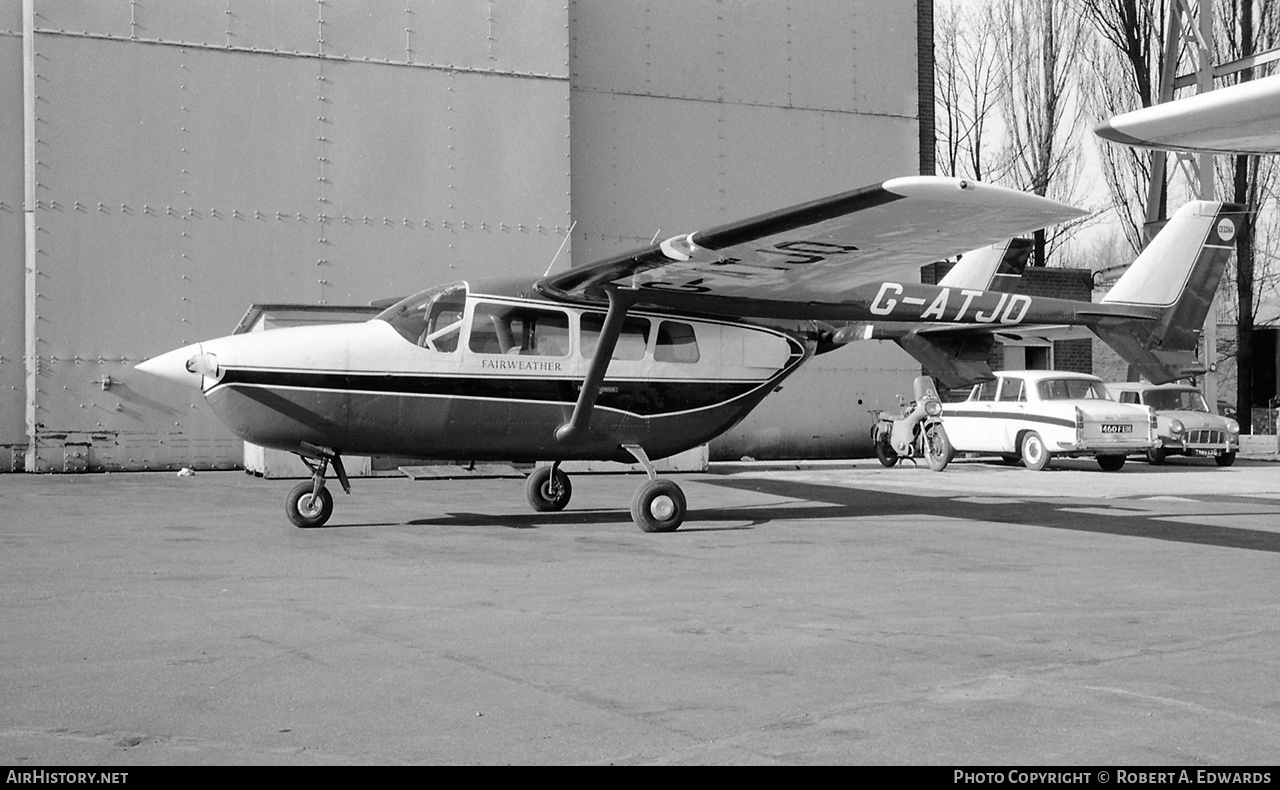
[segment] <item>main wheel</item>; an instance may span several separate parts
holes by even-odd
[[[1125,464],[1126,460],[1126,456],[1122,455],[1097,455],[1096,460],[1102,470],[1112,472],[1120,470]]]
[[[873,432],[873,441],[874,451],[877,458],[882,465],[888,468],[893,467],[899,460],[899,456],[890,444],[888,432],[877,435]]]
[[[301,528],[319,527],[326,523],[332,514],[333,500],[331,493],[322,485],[318,493],[314,493],[314,482],[308,481],[297,485],[287,495],[285,506],[286,515],[293,524]]]
[[[1160,465],[1164,463],[1168,455],[1167,451],[1162,448],[1152,448],[1145,451],[1146,459],[1150,465]]]
[[[1234,451],[1230,451],[1215,456],[1215,461],[1219,467],[1229,467],[1234,463],[1237,453]]]
[[[944,428],[939,422],[925,427],[922,443],[925,457],[931,470],[936,471],[942,471],[946,468],[952,457],[952,448]]]
[[[1026,434],[1022,441],[1020,451],[1023,463],[1026,468],[1035,471],[1040,471],[1048,468],[1051,456],[1038,432],[1031,431]]]
[[[526,480],[526,497],[534,509],[539,512],[560,511],[566,507],[571,497],[572,487],[569,476],[558,468],[548,467],[537,467]]]
[[[682,524],[686,511],[686,501],[682,490],[673,482],[663,479],[651,479],[642,484],[634,495],[631,507],[632,519],[643,532],[674,532]]]

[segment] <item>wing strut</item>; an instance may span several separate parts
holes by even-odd
[[[609,287],[606,291],[609,305],[593,357],[581,387],[579,396],[570,419],[556,429],[556,439],[563,444],[571,444],[585,437],[602,383],[606,374],[628,310],[638,301],[638,294],[623,292]]]

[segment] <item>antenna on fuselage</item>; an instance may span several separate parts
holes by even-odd
[[[570,226],[566,234],[566,236],[556,253],[553,257],[544,273],[544,277],[548,276],[556,260],[571,237],[572,232],[576,224],[576,219]]]

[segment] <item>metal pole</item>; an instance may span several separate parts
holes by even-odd
[[[1216,371],[1217,353],[1217,326],[1220,301],[1216,289],[1202,331],[1203,365],[1207,372],[1203,378],[1203,390],[1206,401],[1216,413],[1218,390]],[[1208,0],[1199,0],[1199,47],[1198,94],[1213,90],[1214,48],[1213,28],[1214,24],[1214,14],[1213,3]],[[1205,153],[1199,155],[1199,199],[1211,201],[1215,199],[1214,155]]]
[[[37,256],[36,217],[37,195],[36,170],[36,121],[35,0],[23,0],[23,27],[22,48],[23,56],[24,174],[25,300],[24,362],[25,368],[25,420],[28,445],[25,457],[25,469],[29,472],[37,472],[39,420],[37,410],[39,360],[36,336],[36,270]]]

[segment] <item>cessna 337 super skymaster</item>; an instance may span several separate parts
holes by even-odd
[[[221,338],[180,348],[138,365],[139,370],[201,388],[216,416],[245,441],[295,453],[312,469],[314,478],[289,492],[285,512],[298,527],[320,526],[330,517],[334,501],[324,481],[330,466],[349,494],[341,455],[392,455],[461,460],[551,461],[528,476],[525,493],[536,510],[562,510],[569,501],[572,484],[558,464],[567,460],[638,461],[649,475],[630,503],[633,519],[643,531],[675,531],[685,518],[686,499],[676,483],[656,476],[651,461],[703,444],[735,425],[813,354],[837,348],[829,321],[898,321],[977,325],[1155,323],[1167,314],[1167,306],[1153,303],[1104,305],[880,279],[885,275],[1081,215],[1077,208],[976,181],[910,176],[667,240],[636,251],[529,282],[459,282],[411,295],[364,324],[290,328]]]

